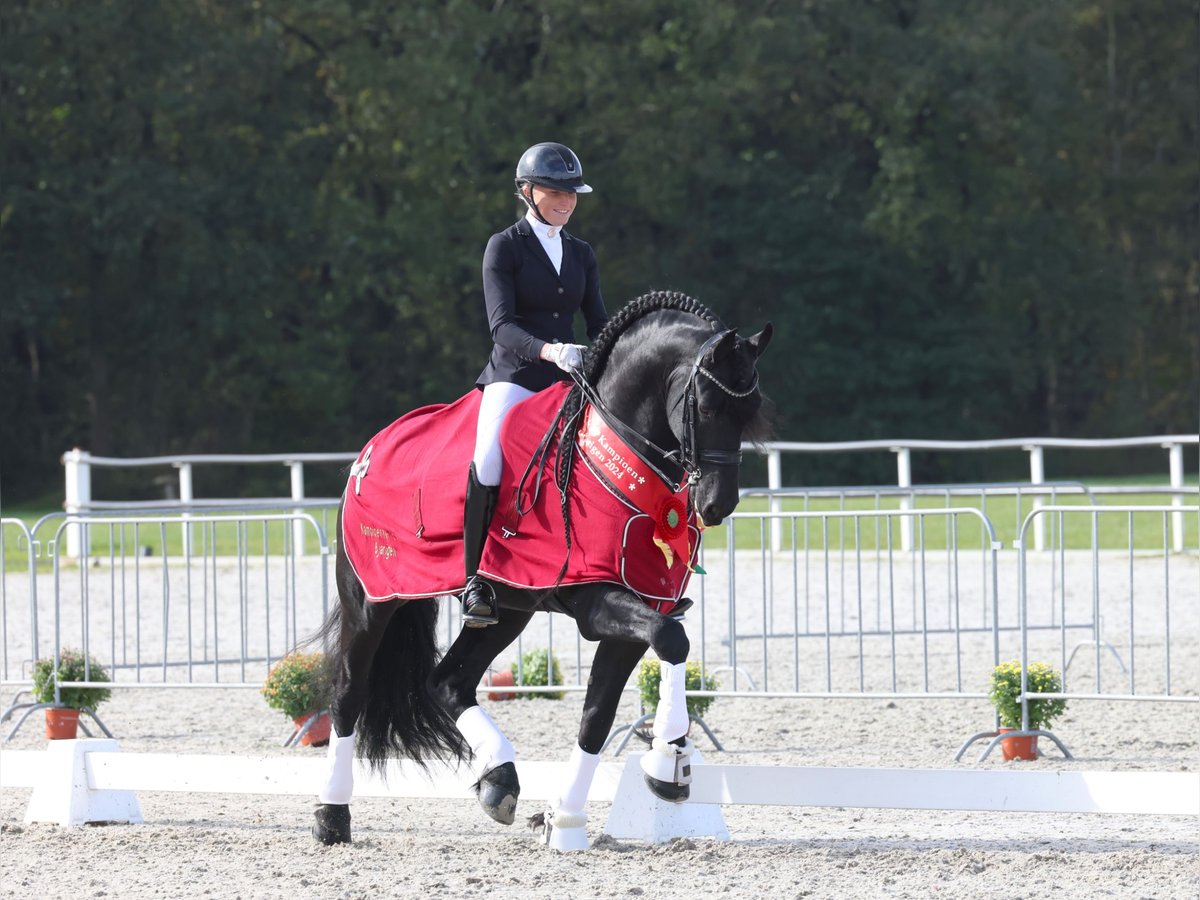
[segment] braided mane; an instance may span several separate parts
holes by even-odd
[[[720,319],[697,300],[679,292],[655,291],[636,298],[625,305],[607,322],[586,356],[584,374],[589,383],[595,385],[608,360],[617,341],[633,322],[651,313],[663,310],[672,310],[693,314],[710,324],[714,331],[721,325]],[[560,582],[567,570],[572,545],[568,499],[568,487],[576,455],[573,436],[578,427],[584,403],[583,393],[578,385],[573,385],[566,398],[557,420],[560,428],[558,452],[555,462],[555,481],[560,493],[567,552],[556,582]]]
[[[592,345],[585,367],[585,374],[589,382],[595,384],[598,377],[603,370],[617,340],[632,323],[647,314],[661,310],[674,310],[693,314],[715,326],[720,324],[720,319],[697,300],[679,292],[655,291],[636,298],[622,307],[614,317],[610,319]]]

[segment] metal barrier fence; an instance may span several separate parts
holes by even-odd
[[[998,542],[993,524],[977,509],[957,508],[916,510],[844,510],[773,513],[736,513],[725,520],[726,545],[735,548],[733,555],[704,556],[703,609],[711,617],[709,596],[716,581],[727,584],[716,605],[727,619],[701,628],[715,630],[723,659],[709,669],[731,673],[726,694],[748,689],[761,695],[785,697],[982,697],[979,672],[987,672],[998,658],[1001,631],[1014,627],[1001,619],[998,588]],[[916,551],[903,552],[897,535],[905,523],[915,524]],[[786,526],[783,552],[772,552],[769,533],[776,522]],[[714,641],[701,640],[708,655]]]
[[[1026,499],[1031,499],[1035,508],[1041,504],[1041,497],[1049,497],[1052,504],[1062,494],[1077,493],[1094,505],[1096,490],[1074,480],[1041,483],[1007,482],[937,484],[903,487],[881,485],[769,488],[753,487],[740,490],[739,498],[764,497],[769,498],[771,512],[783,512],[782,500],[803,500],[803,511],[808,512],[811,502],[835,500],[843,510],[848,503],[871,501],[875,510],[882,509],[885,500],[894,501],[899,509],[915,509],[920,498],[943,499],[945,508],[950,508],[953,502],[966,498],[978,500],[978,509],[988,516],[988,498],[1012,497],[1015,501],[1015,524],[1018,529],[1023,519]],[[912,518],[904,518],[900,526],[900,549],[907,550],[913,548]],[[772,550],[781,550],[781,522],[777,519],[772,525]],[[1036,546],[1040,549],[1044,544],[1044,533],[1039,524],[1036,533]]]
[[[736,513],[709,536],[691,592],[698,604],[686,619],[695,657],[720,683],[717,690],[692,693],[726,697],[985,699],[991,668],[1009,658],[1053,661],[1067,674],[1065,696],[1074,699],[1196,700],[1200,693],[1200,539],[1189,523],[1187,553],[1171,553],[1173,507],[1048,506],[1027,514],[1014,552],[1003,547],[988,515],[971,507]],[[33,529],[8,519],[2,523],[22,544],[26,569],[5,568],[0,588],[4,685],[26,685],[31,661],[66,646],[86,649],[112,672],[115,687],[260,687],[272,663],[319,627],[333,598],[327,535],[319,522],[307,514],[244,513],[46,518]],[[539,614],[496,666],[518,663],[527,648],[547,648],[566,684],[534,690],[584,691],[594,649],[567,619]],[[1054,552],[1028,553],[1028,538],[1037,516],[1050,520]],[[457,602],[442,599],[442,640],[448,645],[462,625]],[[79,527],[85,556],[74,562],[61,553],[64,533]],[[314,555],[299,556],[294,533],[299,524]],[[1082,647],[1091,648],[1091,671],[1084,673],[1075,654]],[[903,524],[912,525],[913,550],[899,549]],[[782,529],[782,550],[772,550],[773,525]],[[1114,676],[1122,679],[1122,692],[1109,690]]]
[[[1089,507],[1050,506],[1031,512],[1014,544],[1019,554],[1021,615],[1026,627],[1022,629],[1021,661],[1040,659],[1055,662],[1063,674],[1063,692],[1035,696],[1073,700],[1131,700],[1165,702],[1200,702],[1200,661],[1195,652],[1200,629],[1200,572],[1195,555],[1181,557],[1171,554],[1171,518],[1178,510],[1173,506],[1115,506]],[[1099,535],[1102,519],[1116,519],[1125,536],[1124,547],[1103,550],[1094,536],[1089,549],[1081,553],[1056,548],[1051,565],[1055,611],[1060,625],[1038,631],[1028,574],[1035,565],[1027,546],[1029,532],[1038,517],[1054,518],[1061,534],[1068,518],[1080,519],[1093,536]],[[1073,642],[1066,623],[1073,607],[1091,622],[1090,633]],[[1078,650],[1092,648],[1090,669],[1075,665]]]
[[[11,518],[0,518],[0,684],[27,678],[26,666],[31,665],[39,645],[37,613],[37,587],[35,546],[30,530],[22,520]],[[14,556],[24,562],[10,578],[9,550],[10,545]],[[28,644],[21,643],[18,633],[28,636]],[[26,647],[32,654],[9,649]],[[17,612],[22,609],[26,611],[24,618]]]
[[[235,514],[227,515],[47,516],[24,534],[31,547],[26,591],[6,576],[3,587],[4,684],[27,684],[33,661],[65,647],[80,649],[95,657],[113,676],[114,686],[189,685],[260,686],[271,664],[319,626],[329,608],[329,545],[321,526],[308,514]],[[295,525],[303,525],[319,553],[302,559],[296,551]],[[72,561],[60,552],[67,531],[75,529],[81,534],[81,558]],[[45,557],[39,570],[34,551],[45,547]],[[38,621],[52,625],[52,633],[38,632]]]

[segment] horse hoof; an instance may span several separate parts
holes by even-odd
[[[327,846],[351,842],[351,830],[350,826],[351,818],[348,804],[323,804],[315,810],[315,820],[312,830],[314,838],[319,842]]]
[[[695,746],[684,736],[668,742],[660,738],[654,738],[651,750],[642,756],[640,763],[646,784],[654,796],[671,803],[681,803],[690,796],[691,770],[691,757]]]
[[[511,825],[515,820],[516,805],[520,792],[520,787],[515,765],[510,761],[494,768],[483,774],[475,785],[476,793],[480,804],[488,815],[494,820],[505,825]]]
[[[671,803],[680,803],[688,799],[690,795],[690,784],[679,784],[658,779],[648,774],[643,773],[644,779],[650,791],[658,798]]]

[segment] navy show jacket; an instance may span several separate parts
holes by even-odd
[[[505,230],[493,235],[486,246],[482,267],[484,295],[490,331],[494,344],[489,361],[477,379],[479,387],[494,382],[511,382],[537,392],[568,376],[555,365],[538,357],[543,346],[549,342],[575,343],[573,321],[576,310],[582,310],[588,338],[594,340],[608,319],[600,288],[597,260],[591,245],[562,230],[561,235],[563,254],[560,273],[556,271],[540,241],[524,217]]]

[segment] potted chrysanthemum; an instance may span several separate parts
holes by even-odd
[[[330,732],[329,707],[332,697],[332,683],[323,653],[293,651],[274,664],[260,691],[269,706],[282,712],[290,718],[299,732],[315,716],[315,720],[302,735],[300,743],[320,747],[328,744]]]
[[[1022,729],[1022,666],[1018,659],[996,665],[991,676],[989,697],[999,715],[1001,734]],[[1031,662],[1027,667],[1025,692],[1029,694],[1062,692],[1062,682],[1059,673],[1047,663]],[[1065,712],[1067,703],[1065,699],[1028,700],[1028,731],[1048,730],[1053,720]],[[1000,742],[1004,759],[1037,760],[1037,734],[1018,737],[1006,737]]]
[[[100,704],[111,697],[111,690],[103,687],[62,687],[61,682],[111,683],[111,679],[106,670],[92,657],[85,658],[81,650],[61,649],[57,662],[53,656],[39,659],[33,665],[33,696],[38,703],[45,704],[46,736],[51,739],[73,739],[77,736],[78,721],[81,710],[93,715]]]

